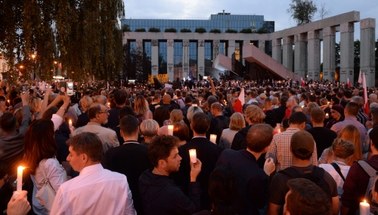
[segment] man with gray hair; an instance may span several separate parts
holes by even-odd
[[[359,108],[357,116],[357,120],[362,124],[365,126],[368,119],[368,117],[364,112],[364,108],[365,102],[367,102],[368,101],[364,101],[364,99],[360,96],[353,96],[351,100],[351,102],[354,102],[358,104],[359,106]]]

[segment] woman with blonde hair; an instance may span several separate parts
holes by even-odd
[[[140,124],[143,120],[148,119],[152,119],[153,117],[152,111],[149,108],[148,102],[147,101],[144,97],[143,95],[138,95],[134,101],[134,111],[136,115],[139,120]]]
[[[146,144],[147,145],[151,142],[153,137],[157,135],[158,135],[159,125],[155,120],[151,119],[145,119],[147,120],[143,120],[140,125],[140,132],[142,136],[143,134],[143,139],[142,144]]]
[[[182,111],[179,109],[173,109],[170,113],[170,117],[169,119],[164,121],[164,125],[163,126],[159,128],[158,135],[168,135],[168,125],[172,125],[176,123],[183,122],[184,117]]]
[[[245,123],[244,116],[240,113],[236,112],[232,114],[230,118],[229,128],[223,129],[220,139],[219,143],[219,147],[226,149],[231,148],[231,145],[233,140],[235,136],[238,131],[245,127]]]
[[[350,165],[355,161],[357,161],[363,158],[362,151],[362,147],[361,143],[359,130],[354,126],[352,125],[346,125],[338,134],[338,138],[353,143],[354,147],[354,152],[353,154],[348,161],[348,165]],[[331,147],[325,149],[319,159],[319,163],[332,163],[334,160],[334,154]]]

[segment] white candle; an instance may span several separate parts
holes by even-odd
[[[168,135],[173,136],[174,125],[168,125]]]
[[[110,108],[111,104],[112,103],[108,102],[107,103],[108,108]]]
[[[7,100],[8,104],[10,104],[10,100],[9,99]]]
[[[192,104],[192,106],[197,107],[199,105],[195,104]]]
[[[191,149],[189,150],[190,162],[192,163],[196,163],[197,162],[197,158],[196,149]]]
[[[215,134],[210,134],[210,141],[214,143],[216,143],[216,141],[217,135]]]
[[[326,120],[327,119],[329,118],[329,114],[327,112],[325,115]]]
[[[360,203],[359,207],[360,211],[360,215],[370,215],[370,205],[365,199],[361,202]]]
[[[69,127],[72,127],[72,119],[69,119],[68,121]]]
[[[15,191],[21,191],[22,189],[22,183],[23,173],[24,167],[22,166],[18,166],[17,171],[17,190]]]

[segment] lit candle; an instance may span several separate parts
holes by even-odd
[[[168,135],[173,136],[174,125],[168,125]]]
[[[107,102],[108,109],[109,108],[110,108],[111,103],[109,102]]]
[[[217,135],[215,134],[210,134],[210,141],[214,143],[216,143],[216,141]]]
[[[9,100],[8,98],[7,103],[10,104],[10,99]]]
[[[301,105],[302,110],[305,106],[303,105]]]
[[[72,119],[69,119],[68,121],[69,127],[72,127]]]
[[[192,163],[196,163],[197,162],[197,158],[196,149],[191,149],[189,150],[190,162]]]
[[[328,100],[327,105],[330,105],[330,102]]]
[[[327,112],[325,115],[326,120],[327,119],[329,118],[329,114]]]
[[[199,105],[195,104],[192,104],[192,106],[197,107]]]
[[[370,215],[370,205],[365,199],[361,202],[360,203],[359,207],[360,211],[360,215]]]
[[[17,191],[21,191],[22,189],[22,183],[23,173],[24,167],[22,166],[18,166],[17,171]]]

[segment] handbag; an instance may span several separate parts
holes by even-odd
[[[50,183],[47,177],[47,175],[45,171],[45,169],[42,164],[42,166],[41,167],[44,178],[42,182],[43,184],[41,188],[36,193],[36,197],[39,201],[42,206],[49,211],[51,210],[56,193],[56,192]]]

